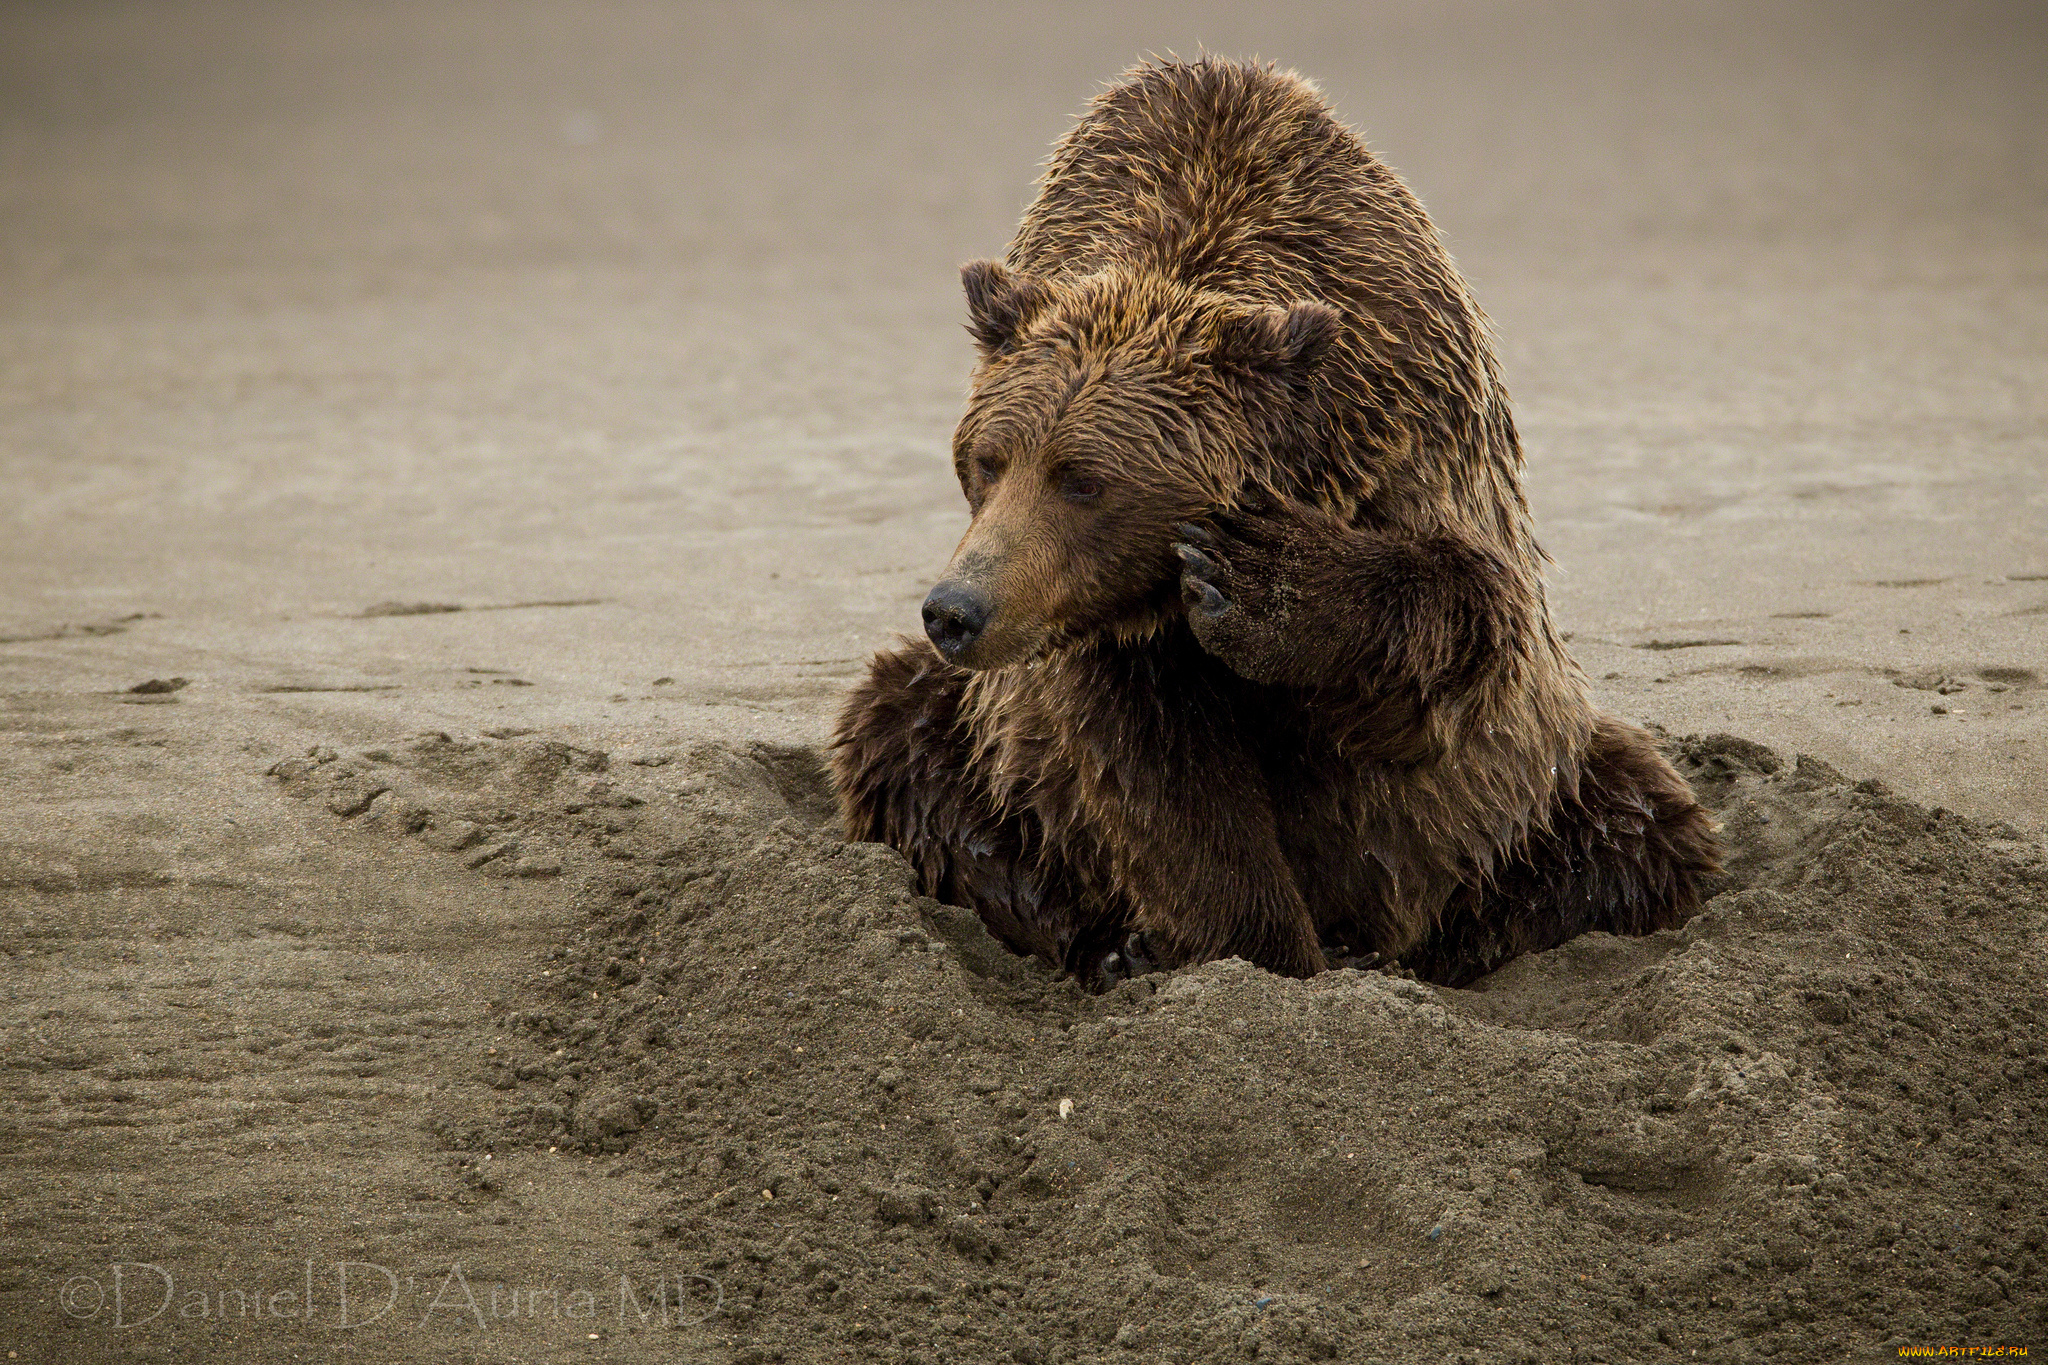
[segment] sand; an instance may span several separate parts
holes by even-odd
[[[1050,7],[999,17],[825,8],[213,5],[14,9],[0,19],[0,774],[6,1114],[0,1339],[22,1359],[745,1360],[1853,1360],[1910,1346],[2047,1342],[2040,1009],[2048,820],[2048,388],[2044,27],[2026,9],[1391,6],[1369,14]],[[1662,728],[1743,855],[1693,924],[1640,942],[1587,938],[1455,992],[1353,971],[1296,984],[1221,963],[1086,997],[995,948],[962,913],[918,900],[893,856],[831,837],[815,758],[834,706],[870,650],[904,628],[965,521],[944,453],[968,361],[953,267],[1005,241],[1038,158],[1091,89],[1138,53],[1203,44],[1302,66],[1422,193],[1500,333],[1559,614],[1606,707]]]

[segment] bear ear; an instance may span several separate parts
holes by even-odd
[[[1010,346],[1045,300],[1045,287],[993,260],[980,260],[963,265],[961,273],[969,310],[969,329],[985,358],[993,356]]]
[[[1314,364],[1336,338],[1341,326],[1341,315],[1334,307],[1319,301],[1301,301],[1288,305],[1265,305],[1227,314],[1220,321],[1210,356],[1213,363],[1248,369],[1274,370],[1304,368]]]

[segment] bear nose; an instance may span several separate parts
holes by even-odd
[[[927,634],[933,643],[948,660],[956,660],[980,635],[992,613],[988,599],[972,587],[956,583],[942,582],[931,590],[924,602],[922,612]]]

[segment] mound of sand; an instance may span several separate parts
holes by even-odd
[[[1138,980],[1094,999],[996,945],[972,914],[921,898],[893,851],[839,840],[817,753],[770,744],[607,755],[529,737],[462,740],[436,733],[349,755],[322,749],[274,769],[289,791],[465,859],[482,875],[564,878],[589,918],[504,1004],[521,1044],[480,1059],[504,1094],[502,1127],[449,1133],[459,1147],[537,1144],[611,1153],[660,1173],[665,1203],[621,1210],[645,1246],[708,1277],[742,1361],[1741,1360],[1827,1361],[1902,1345],[2048,1338],[2048,1220],[2039,1198],[2048,1086],[2040,1033],[2048,864],[2012,830],[1896,800],[1883,786],[1725,736],[1674,741],[1671,753],[1727,827],[1731,870],[1704,912],[1682,928],[1635,941],[1590,935],[1457,991],[1350,969],[1293,982],[1235,960]]]

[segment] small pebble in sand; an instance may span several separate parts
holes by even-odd
[[[464,859],[464,866],[473,870],[509,853],[517,853],[517,843],[512,841],[504,841],[485,845],[477,849]]]
[[[1058,1102],[1058,1113],[1061,1120],[1066,1120],[1070,1118],[1074,1110],[1074,1101],[1070,1098],[1063,1097]]]
[[[439,817],[421,831],[419,838],[428,846],[443,851],[460,851],[483,841],[487,833],[483,827],[473,822],[457,818]]]

